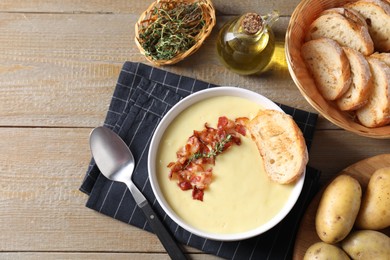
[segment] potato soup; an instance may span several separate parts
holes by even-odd
[[[157,178],[164,197],[169,205],[178,216],[189,225],[207,232],[219,234],[230,234],[248,231],[257,227],[267,222],[279,212],[286,203],[294,185],[282,185],[270,181],[266,175],[261,157],[255,143],[250,137],[249,131],[245,136],[241,136],[241,145],[232,146],[225,152],[216,157],[211,184],[204,191],[204,201],[194,200],[191,195],[192,190],[184,191],[179,188],[177,182],[168,178],[170,170],[167,165],[171,162],[176,160],[176,151],[183,146],[194,130],[202,130],[206,121],[211,127],[215,127],[220,116],[225,116],[233,120],[239,117],[246,117],[250,119],[254,118],[261,107],[256,103],[243,98],[230,96],[219,96],[210,98],[192,105],[177,116],[167,128],[160,142],[157,158]]]

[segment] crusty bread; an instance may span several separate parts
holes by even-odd
[[[369,127],[377,127],[385,125],[390,123],[390,67],[381,61],[377,59],[373,58],[367,58],[372,72],[373,78],[373,89],[370,96],[367,104],[361,108],[356,111],[357,118],[364,126]]]
[[[363,16],[362,16],[357,12],[355,10],[344,7],[337,7],[333,8],[327,9],[323,11],[323,14],[328,13],[337,13],[343,16],[348,19],[352,20],[352,22],[355,23],[351,26],[357,26],[357,28],[362,25],[366,27],[367,25],[367,24]]]
[[[351,74],[352,82],[350,87],[347,91],[341,98],[337,100],[337,105],[341,110],[348,111],[355,110],[367,103],[369,95],[372,89],[372,76],[369,64],[363,54],[351,48],[343,47],[343,49],[349,61],[351,69]]]
[[[350,67],[348,59],[342,48],[336,41],[326,38],[321,38],[309,41],[303,44],[301,51],[302,57],[313,76],[319,91],[326,100],[334,100],[342,96],[347,91],[351,84]]]
[[[368,27],[364,19],[355,11],[339,7],[341,8],[333,8],[323,11],[317,19],[313,21],[308,30],[305,40],[307,41],[324,37],[332,39],[338,42],[340,45],[349,47],[359,51],[366,55],[373,53],[374,49],[374,45],[368,30]]]
[[[376,52],[371,55],[370,56],[370,57],[375,58],[380,60],[389,66],[390,66],[390,53],[380,53]]]
[[[362,16],[363,16],[367,23],[369,32],[374,43],[375,50],[383,52],[390,51],[390,5],[388,2],[377,0],[361,0],[356,2],[350,3],[345,6],[358,12]]]
[[[266,172],[269,178],[274,181],[283,184],[291,183],[296,180],[301,176],[308,161],[308,155],[304,138],[302,132],[296,124],[292,117],[282,112],[274,110],[260,110],[256,117],[249,121],[247,126],[252,138],[255,142],[263,159]]]

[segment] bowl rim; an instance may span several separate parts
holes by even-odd
[[[248,231],[237,233],[222,234],[209,232],[198,229],[188,224],[177,215],[171,208],[165,199],[160,189],[156,175],[156,158],[160,141],[166,129],[169,125],[183,110],[200,101],[209,98],[223,95],[226,96],[235,96],[244,98],[258,103],[267,109],[272,109],[284,112],[277,104],[260,94],[243,88],[230,86],[222,86],[198,91],[186,97],[181,100],[167,112],[158,125],[152,137],[148,154],[148,176],[154,194],[158,202],[164,211],[173,221],[184,229],[194,234],[204,238],[222,241],[235,241],[249,238],[263,233],[275,226],[289,214],[299,197],[303,187],[305,176],[306,168],[301,177],[296,181],[288,199],[282,209],[272,219],[258,227]]]

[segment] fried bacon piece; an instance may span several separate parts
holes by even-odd
[[[240,145],[241,143],[240,135],[245,136],[246,134],[246,130],[245,125],[249,118],[242,117],[238,118],[234,121],[224,116],[218,118],[217,128],[210,127],[206,122],[202,131],[194,130],[193,135],[189,137],[186,144],[176,152],[177,162],[171,162],[166,166],[170,169],[169,178],[177,180],[178,187],[183,190],[193,190],[192,195],[193,199],[203,201],[204,191],[210,184],[212,180],[212,165],[214,165],[216,156],[222,153],[228,149],[233,145]]]

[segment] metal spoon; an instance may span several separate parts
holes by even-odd
[[[134,158],[130,150],[121,138],[110,129],[103,127],[97,127],[90,133],[90,148],[95,161],[98,167],[104,176],[111,180],[125,183],[133,196],[137,204],[143,211],[152,229],[158,237],[172,259],[187,259],[170,234],[159,219],[150,205],[144,196],[134,184],[131,179],[135,164]]]

